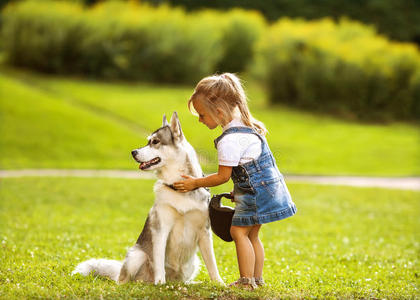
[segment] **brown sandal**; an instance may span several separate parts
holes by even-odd
[[[259,278],[254,278],[255,280],[256,285],[259,286],[264,286],[265,284],[265,282],[263,278],[261,277],[257,277]]]
[[[242,288],[253,290],[257,288],[258,287],[255,282],[255,280],[254,278],[240,277],[238,280],[230,284],[229,283],[229,287],[244,287]]]

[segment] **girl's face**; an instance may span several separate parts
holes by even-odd
[[[217,127],[219,124],[213,119],[204,105],[203,105],[201,100],[197,99],[196,98],[193,102],[193,106],[199,116],[199,122],[200,122],[206,125],[209,129],[213,129]]]

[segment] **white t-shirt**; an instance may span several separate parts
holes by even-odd
[[[246,133],[232,133],[226,135],[219,141],[217,145],[218,157],[219,165],[228,166],[238,166],[239,164],[243,164],[259,157],[261,153],[261,141],[258,136],[254,134]],[[223,127],[223,132],[229,128],[234,127],[245,127],[241,120],[234,119],[229,123]]]

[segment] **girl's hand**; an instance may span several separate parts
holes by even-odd
[[[181,181],[176,182],[173,184],[177,191],[185,193],[195,189],[196,188],[197,188],[194,177],[186,175],[181,175],[181,176],[186,179]]]

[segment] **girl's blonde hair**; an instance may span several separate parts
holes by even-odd
[[[193,101],[200,99],[202,104],[204,105],[212,118],[219,124],[224,120],[234,119],[239,110],[240,118],[245,125],[254,129],[261,135],[266,135],[267,130],[263,123],[252,117],[247,104],[247,98],[239,78],[235,74],[229,73],[224,73],[220,75],[214,75],[206,77],[199,82],[195,88],[194,92],[190,98],[188,104],[189,110],[193,113],[195,113],[192,108]],[[218,109],[223,115],[221,119],[219,116]]]

